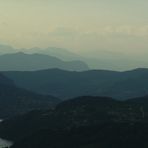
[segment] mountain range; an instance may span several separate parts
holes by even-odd
[[[47,70],[44,70],[27,72],[18,72],[14,71],[8,72],[2,72],[5,76],[13,80],[15,84],[19,87],[24,88],[37,93],[44,94],[52,95],[62,99],[63,100],[75,97],[87,95],[100,96],[107,96],[123,100],[130,99],[128,98],[140,97],[148,94],[148,81],[147,77],[148,73],[148,69],[137,69],[129,71],[123,72],[112,71],[104,70],[92,70],[80,72],[72,71],[68,71],[56,69],[51,69]]]
[[[87,70],[90,68],[84,62],[80,61],[64,61],[52,56],[41,54],[28,54],[21,52],[16,52],[18,53],[14,53],[8,54],[0,55],[0,71],[29,71],[45,69],[57,68],[62,69],[76,71],[80,71]]]
[[[79,55],[68,50],[68,49],[53,47],[41,48],[37,47],[31,48],[16,48],[9,45],[6,45],[0,44],[0,55],[6,54],[10,54],[20,52],[22,52],[30,54],[35,54],[37,53],[51,56],[56,57],[65,61],[78,60],[80,60],[82,57]]]
[[[90,50],[90,52],[84,51],[80,53],[81,52],[72,52],[72,50],[70,49],[61,48],[53,47],[41,48],[37,47],[31,48],[18,48],[12,47],[8,45],[1,45],[0,43],[0,55],[6,54],[10,54],[20,52],[22,52],[30,54],[37,54],[35,53],[47,55],[54,57],[55,57],[64,61],[80,61],[88,65],[90,69],[104,69],[115,70],[119,70],[123,71],[136,68],[138,67],[142,67],[147,68],[147,61],[146,56],[142,55],[143,56],[139,55],[139,58],[135,58],[134,56],[129,56],[128,54],[124,53],[123,52],[121,57],[121,53],[116,52],[112,52],[109,50],[103,50],[99,49],[100,53],[99,51],[99,54],[94,54],[96,53],[94,49]],[[97,52],[98,50],[98,49],[96,50]]]

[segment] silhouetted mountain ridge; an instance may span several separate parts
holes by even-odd
[[[47,69],[56,68],[68,70],[73,70],[77,71],[86,70],[90,69],[88,67],[84,62],[80,61],[64,61],[55,57],[47,55],[35,53],[36,54],[27,54],[22,52],[18,52],[16,53],[15,53],[0,55],[0,71],[29,71],[36,70]]]
[[[148,73],[148,69],[139,69],[128,71],[122,72],[103,70],[92,70],[80,72],[76,72],[57,69],[50,69],[46,70],[43,70],[31,72],[3,72],[5,75],[14,81],[16,85],[23,88],[30,89],[29,90],[43,94],[50,94],[56,96],[60,98],[67,99],[75,97],[88,95],[99,96],[107,96],[119,99],[125,99],[139,97],[143,96],[148,94],[148,81],[147,77]]]

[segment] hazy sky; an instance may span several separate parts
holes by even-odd
[[[16,47],[35,47],[33,46],[43,47],[52,46],[68,48],[74,50],[79,53],[80,52],[89,52],[95,55],[103,51],[111,52],[122,53],[129,55],[133,55],[133,53],[136,55],[148,53],[148,0],[0,0],[0,42],[3,43],[12,45]]]

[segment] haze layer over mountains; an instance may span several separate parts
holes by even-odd
[[[57,59],[57,60],[61,60],[64,62],[73,62],[71,63],[63,66],[63,62],[61,65],[56,63],[53,64],[57,65],[55,64],[59,65],[55,68],[59,68],[62,64],[62,69],[75,70],[84,70],[88,69],[88,66],[91,69],[102,69],[115,70],[119,71],[119,70],[123,71],[138,68],[148,68],[147,64],[148,62],[146,56],[143,56],[139,54],[139,56],[132,56],[127,54],[129,53],[123,54],[116,52],[104,51],[100,51],[99,53],[95,54],[95,51],[92,50],[92,53],[83,52],[77,53],[71,52],[71,50],[60,48],[52,47],[44,48],[40,48],[34,47],[36,48],[24,49],[26,48],[20,49],[16,48],[6,45],[0,45],[0,55],[9,54],[11,54],[9,56],[13,53],[36,54],[47,55],[53,58],[53,57]],[[53,66],[43,63],[45,65],[41,67],[43,68],[47,68],[49,65],[49,68],[53,67]],[[70,64],[73,64],[74,65],[72,66],[77,68],[68,68],[72,65]],[[77,66],[80,65],[80,67]]]

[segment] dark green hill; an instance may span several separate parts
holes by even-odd
[[[60,147],[65,148],[71,147],[76,148],[84,148],[93,147],[97,148],[99,146],[102,148],[109,148],[109,146],[113,148],[118,148],[120,145],[124,148],[126,144],[128,148],[131,146],[139,146],[140,142],[142,142],[142,146],[148,146],[147,140],[142,138],[148,135],[148,111],[144,108],[142,104],[134,103],[126,101],[124,102],[118,101],[111,98],[103,97],[97,97],[85,96],[63,102],[56,107],[56,108],[52,110],[42,111],[40,110],[31,112],[22,116],[18,116],[12,119],[6,120],[0,124],[0,137],[12,140],[16,142],[13,148],[20,148],[18,147],[27,148],[39,148],[43,147],[60,148]],[[144,104],[148,106],[147,102]],[[143,107],[143,110],[140,109]]]
[[[45,147],[52,148],[147,148],[148,146],[147,135],[148,137],[148,124],[146,123],[136,123],[132,124],[126,123],[109,123],[105,124],[101,124],[96,126],[82,127],[72,129],[68,131],[61,131],[45,130],[41,130],[18,142],[11,147],[13,148],[47,148]]]

